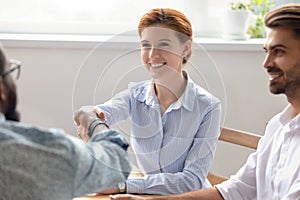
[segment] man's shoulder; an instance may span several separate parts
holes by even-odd
[[[220,100],[211,93],[209,92],[205,89],[200,86],[195,84],[191,90],[190,95],[194,96],[198,102],[203,103],[207,103],[205,104],[211,105],[220,104]]]
[[[70,194],[74,173],[76,159],[74,159],[72,145],[68,140],[64,139],[63,134],[58,131],[43,129],[31,125],[6,121],[8,122],[0,122],[0,157],[1,163],[4,167],[0,172],[1,181],[11,186],[4,188],[6,187],[0,189],[1,196],[7,197],[9,200],[12,196],[15,199],[37,199],[40,195],[44,195],[46,199],[66,199]],[[33,193],[31,191],[43,191],[43,194]],[[51,189],[45,189],[44,185],[48,185]],[[14,189],[14,188],[18,188],[18,195]]]
[[[132,91],[140,91],[151,86],[152,85],[152,81],[142,81],[140,82],[130,82],[128,85],[128,89]]]
[[[152,87],[153,83],[152,81],[142,81],[140,82],[133,82],[128,85],[129,92],[131,97],[140,99],[144,99],[147,94]]]
[[[68,138],[63,130],[54,128],[50,129],[43,128],[29,124],[22,123],[9,121],[5,121],[0,123],[0,139],[2,142],[6,140],[10,140],[10,142],[14,142],[19,143],[19,142],[28,143],[32,143],[32,145],[41,145],[49,147],[59,145],[68,146],[68,148],[72,148],[71,140],[69,139]]]

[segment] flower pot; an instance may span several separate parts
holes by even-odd
[[[245,40],[250,38],[251,37],[247,33],[249,27],[250,11],[246,10],[226,10],[224,14],[222,36],[224,39],[241,40]]]

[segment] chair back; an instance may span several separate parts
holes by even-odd
[[[239,145],[253,149],[257,149],[258,143],[260,139],[263,136],[256,134],[247,132],[224,127],[221,129],[221,133],[219,139],[221,141]],[[228,177],[223,177],[225,176],[218,175],[211,173],[209,173],[207,178],[213,186],[214,185],[218,184],[228,179]]]

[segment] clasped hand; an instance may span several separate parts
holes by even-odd
[[[102,111],[98,108],[94,106],[83,106],[78,110],[74,112],[74,121],[77,127],[77,133],[80,138],[87,142],[90,138],[87,133],[88,133],[88,128],[92,121],[99,118],[105,121],[106,121],[105,115],[103,111]]]

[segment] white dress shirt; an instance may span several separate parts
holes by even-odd
[[[220,131],[220,124],[221,108],[219,100],[202,88],[197,85],[186,75],[188,80],[186,88],[183,94],[177,101],[170,105],[162,116],[160,110],[157,98],[154,91],[152,81],[142,82],[129,87],[129,89],[118,94],[109,101],[102,105],[98,105],[106,114],[108,120],[107,123],[111,125],[131,117],[132,127],[132,131],[130,137],[132,147],[136,156],[139,168],[146,176],[142,178],[132,178],[126,181],[127,193],[169,194],[172,193],[181,193],[210,186],[207,182],[206,177],[213,160],[213,156],[215,151]]]
[[[231,177],[231,179],[221,184],[216,186],[226,200],[232,199],[233,200],[237,199],[241,200],[245,199],[250,200],[296,200],[300,199],[300,118],[300,114],[293,118],[291,116],[291,106],[289,105],[284,111],[278,114],[271,119],[266,128],[265,134],[260,141],[257,151],[250,155],[245,165],[239,170],[237,174]]]

